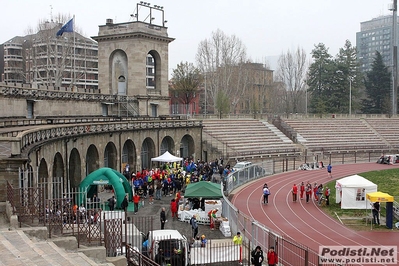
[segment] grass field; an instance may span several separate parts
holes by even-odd
[[[341,209],[339,204],[335,203],[336,199],[336,189],[335,187],[336,181],[332,181],[323,185],[329,187],[331,191],[330,200],[330,205],[323,208],[330,214],[330,215],[338,220],[338,216],[340,221],[349,227],[358,230],[370,230],[370,221],[367,226],[365,217],[371,217],[371,210],[355,210]],[[388,170],[367,172],[358,174],[374,183],[378,185],[378,191],[384,192],[389,194],[393,196],[398,196],[399,192],[399,169],[390,169]],[[377,228],[373,228],[373,230],[391,230],[386,228],[386,226],[382,224]],[[381,202],[381,216],[385,216],[385,204]],[[394,225],[397,221],[394,218]]]

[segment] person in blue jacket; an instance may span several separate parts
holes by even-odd
[[[328,176],[328,177],[332,178],[332,168],[331,164],[328,164],[327,168]]]

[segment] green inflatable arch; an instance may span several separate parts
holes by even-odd
[[[126,194],[128,193],[128,198],[130,202],[132,198],[132,189],[130,184],[126,177],[117,171],[113,169],[109,168],[101,168],[91,173],[80,183],[79,187],[79,191],[84,192],[89,191],[91,185],[112,185],[114,190],[116,199],[117,199],[117,203],[116,207],[120,208],[122,202]],[[81,193],[84,195],[78,199],[78,206],[85,202],[86,194],[87,193]]]

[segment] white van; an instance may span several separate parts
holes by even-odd
[[[233,167],[233,171],[238,171],[250,166],[251,164],[252,166],[252,163],[248,161],[242,161],[244,162],[240,162],[236,163],[237,164]]]
[[[180,258],[182,263],[180,264],[185,266],[190,264],[189,253],[189,244],[185,236],[181,235],[179,231],[175,230],[168,230],[158,230],[150,231],[148,235],[148,239],[150,247],[149,248],[149,255],[152,260],[155,260],[155,257],[160,249],[162,250],[165,261],[166,264],[170,264],[174,253],[174,249],[178,250]]]

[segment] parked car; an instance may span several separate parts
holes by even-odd
[[[243,169],[251,165],[252,165],[252,163],[248,161],[242,161],[244,162],[240,162],[236,163],[237,164],[233,167],[233,171],[238,171]]]
[[[190,264],[189,253],[189,244],[186,237],[180,234],[180,232],[176,230],[155,230],[149,232],[148,237],[148,241],[149,249],[148,254],[150,258],[154,260],[159,251],[162,250],[163,256],[166,264],[174,264],[170,263],[175,259],[174,256],[178,255],[179,265],[185,266]],[[178,253],[174,252],[178,250]]]

